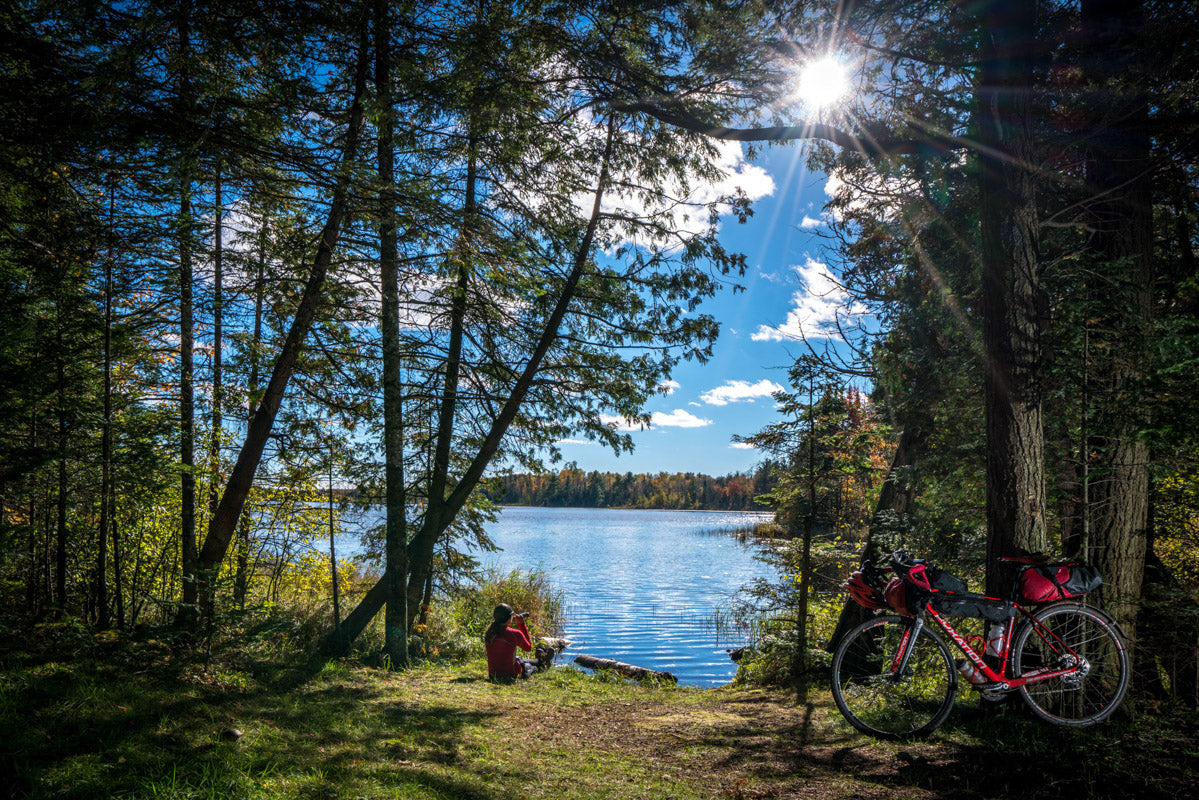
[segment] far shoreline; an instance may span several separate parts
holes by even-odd
[[[510,503],[496,504],[501,508],[537,508],[567,510],[577,510],[652,511],[712,513],[723,513],[769,515],[773,516],[775,512],[768,509],[759,510],[705,508],[680,508],[658,507],[622,506],[587,506],[543,505]]]

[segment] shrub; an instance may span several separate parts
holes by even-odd
[[[435,603],[426,616],[425,625],[417,627],[412,636],[414,652],[418,657],[458,660],[484,655],[483,634],[491,622],[494,606],[505,602],[519,612],[529,612],[527,623],[532,638],[561,635],[565,613],[565,602],[562,593],[554,589],[547,573],[541,570],[501,572],[493,569],[483,573],[476,582]]]

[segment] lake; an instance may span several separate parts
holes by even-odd
[[[488,531],[503,551],[483,555],[483,563],[504,569],[540,567],[550,575],[554,586],[565,594],[567,610],[565,636],[574,643],[559,661],[569,664],[579,652],[674,673],[682,684],[709,687],[731,682],[736,670],[725,649],[744,644],[744,632],[714,629],[715,612],[728,610],[730,597],[754,578],[771,576],[774,569],[755,558],[760,549],[726,532],[771,518],[768,513],[507,507]]]

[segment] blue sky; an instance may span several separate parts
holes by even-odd
[[[682,363],[675,369],[673,392],[652,399],[645,409],[655,415],[650,429],[632,431],[636,451],[619,456],[595,443],[571,440],[560,444],[564,462],[575,461],[581,469],[620,472],[694,472],[719,475],[750,470],[763,458],[757,451],[732,445],[731,436],[752,434],[777,418],[770,390],[786,384],[786,369],[805,346],[795,340],[796,322],[801,321],[808,332],[834,301],[825,276],[828,243],[821,238],[827,176],[806,171],[801,145],[784,145],[763,150],[752,163],[771,177],[774,191],[753,203],[754,215],[744,226],[727,217],[722,221],[721,240],[727,248],[745,254],[748,272],[740,282],[746,290],[736,294],[726,289],[701,307],[721,322],[721,333],[708,364]]]

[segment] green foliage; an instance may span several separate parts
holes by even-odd
[[[797,655],[796,621],[799,610],[800,580],[802,573],[802,540],[793,539],[778,543],[766,550],[762,558],[772,565],[780,576],[777,581],[760,579],[742,589],[738,596],[735,611],[737,617],[750,621],[753,635],[738,664],[736,682],[780,686],[794,686],[801,682],[817,682],[828,666],[830,655],[824,648],[832,633],[845,598],[842,588],[845,577],[857,563],[857,555],[843,543],[818,542],[813,546],[807,619],[806,671],[804,675],[796,675]]]
[[[486,491],[490,498],[501,504],[561,507],[737,510],[756,510],[762,507],[756,498],[768,492],[773,485],[770,465],[763,465],[750,474],[735,474],[716,478],[695,473],[659,473],[655,475],[585,472],[572,463],[555,473],[503,475],[495,479]]]
[[[554,588],[547,574],[539,570],[514,570],[505,573],[492,569],[486,570],[459,584],[451,591],[436,593],[423,621],[415,624],[409,635],[410,654],[414,660],[459,663],[484,656],[483,634],[491,622],[494,606],[505,602],[516,610],[530,613],[527,623],[532,638],[559,636],[565,620],[566,600],[563,594]],[[355,643],[354,649],[359,656],[373,662],[382,649],[383,635],[381,620],[377,620]]]
[[[1179,582],[1193,590],[1199,589],[1199,475],[1190,473],[1171,476],[1160,481],[1157,487],[1156,521],[1157,525],[1153,545],[1156,554]]]
[[[532,638],[560,635],[565,618],[565,596],[559,591],[554,589],[547,573],[539,570],[501,572],[492,569],[479,576],[477,581],[442,599],[431,608],[425,625],[417,625],[412,634],[413,649],[419,656],[448,658],[457,660],[483,655],[483,634],[492,620],[493,609],[500,603],[506,603],[516,611],[528,613],[527,625]]]

